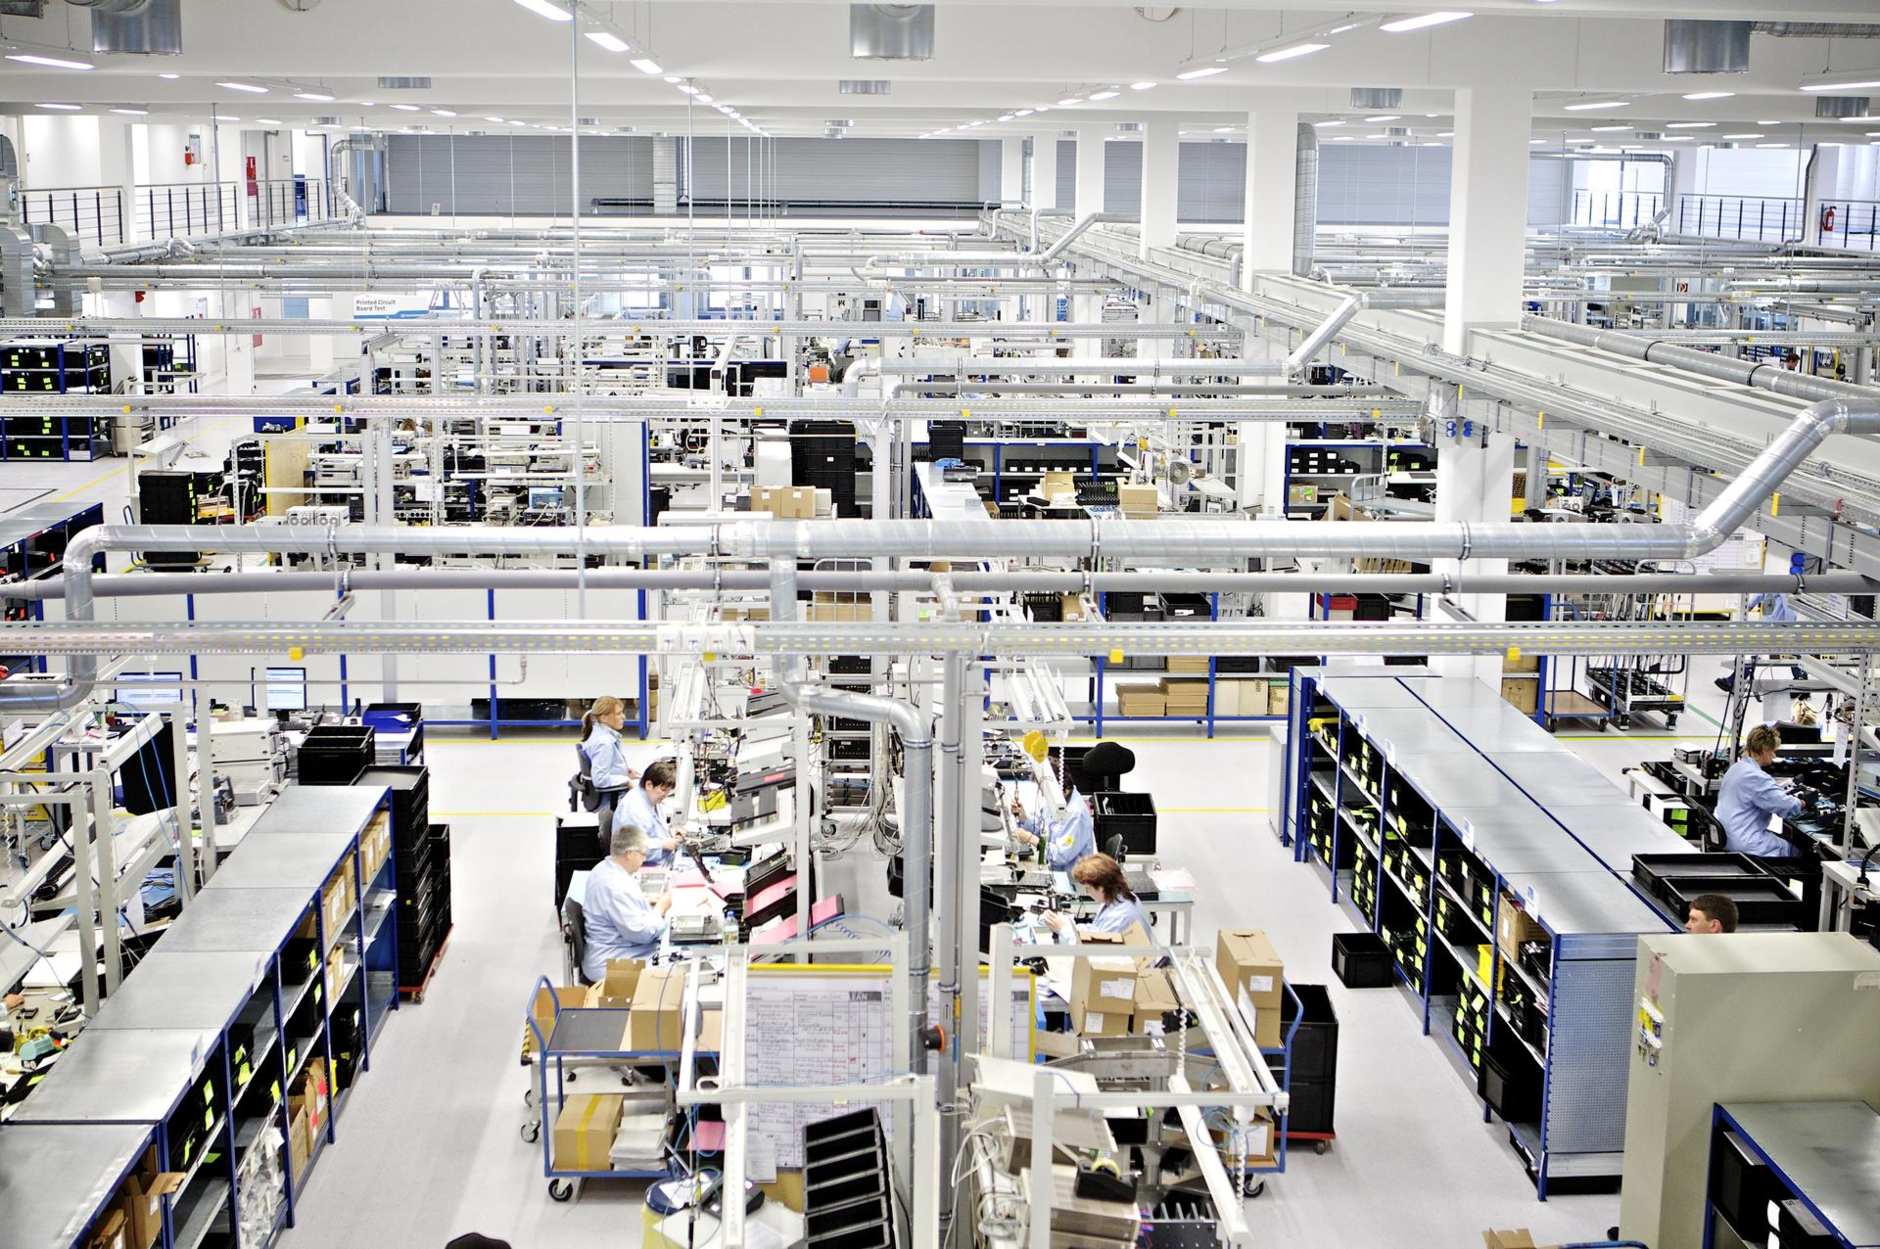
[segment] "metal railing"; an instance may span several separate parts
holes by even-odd
[[[88,187],[29,189],[19,193],[24,224],[55,224],[72,233],[79,245],[97,247],[160,239],[225,233],[240,229],[301,224],[329,219],[336,215],[334,194],[326,179],[317,178],[179,184],[144,184],[130,188],[131,203],[127,212],[124,187]]]
[[[1811,223],[1814,245],[1821,247],[1835,247],[1873,251],[1878,250],[1875,237],[1880,231],[1880,201],[1866,200],[1833,200],[1821,202],[1815,220]]]
[[[1570,225],[1629,229],[1648,224],[1663,207],[1665,199],[1663,193],[1635,191],[1595,191],[1582,189],[1575,191]]]
[[[127,243],[125,215],[123,209],[123,187],[76,187],[22,190],[19,196],[23,224],[53,224],[68,230],[80,244],[94,246]]]
[[[1778,243],[1800,238],[1805,202],[1799,198],[1779,198],[1686,194],[1681,197],[1672,224],[1675,233]]]

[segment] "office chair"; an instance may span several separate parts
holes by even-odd
[[[585,986],[592,983],[584,973],[586,943],[584,909],[580,901],[571,895],[564,899],[561,911],[561,932],[564,948],[564,983]]]
[[[1109,836],[1102,845],[1103,853],[1120,863],[1123,859],[1125,854],[1125,843],[1123,834],[1119,833]]]

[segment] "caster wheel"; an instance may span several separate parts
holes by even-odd
[[[570,1201],[574,1193],[574,1186],[572,1182],[565,1180],[552,1180],[548,1185],[548,1192],[552,1200],[562,1204]]]
[[[569,1071],[564,1074],[565,1081],[571,1083],[576,1081],[578,1077],[578,1073],[573,1071]]]
[[[413,1005],[422,1005],[424,1001],[424,994],[421,992],[416,992],[411,995],[410,1000]]]
[[[520,1131],[521,1139],[526,1143],[532,1144],[539,1142],[541,1126],[539,1122],[531,1122],[523,1125]]]
[[[524,1091],[524,1105],[528,1108],[533,1108],[536,1103],[536,1098],[535,1091],[532,1087]]]
[[[1324,1155],[1330,1149],[1330,1142],[1321,1140],[1313,1143],[1314,1152],[1319,1155]]]
[[[1242,1188],[1243,1196],[1247,1199],[1255,1199],[1261,1196],[1265,1191],[1266,1183],[1263,1178],[1250,1176],[1243,1179]]]

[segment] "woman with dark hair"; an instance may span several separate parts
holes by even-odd
[[[1097,853],[1082,858],[1071,871],[1071,877],[1084,893],[1099,904],[1099,911],[1084,928],[1092,932],[1123,933],[1134,923],[1140,923],[1146,933],[1150,929],[1149,921],[1138,899],[1129,886],[1121,865],[1108,855]],[[1054,933],[1059,944],[1076,944],[1075,927],[1068,918],[1055,912],[1045,912],[1042,920]]]
[[[659,759],[648,766],[638,785],[629,792],[621,803],[621,817],[644,829],[649,845],[646,865],[658,866],[670,863],[673,851],[679,850],[682,841],[671,832],[659,811],[660,804],[669,798],[676,787],[676,765],[671,759]]]

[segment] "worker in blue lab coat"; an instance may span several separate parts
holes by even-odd
[[[1070,871],[1080,860],[1096,852],[1093,819],[1088,800],[1079,786],[1074,784],[1066,799],[1065,811],[1054,821],[1050,821],[1042,814],[1028,817],[1021,803],[1014,799],[1013,812],[1020,822],[1015,840],[1040,848],[1041,858],[1052,871]]]
[[[1125,874],[1117,861],[1102,853],[1093,853],[1080,860],[1071,870],[1071,878],[1084,894],[1099,903],[1099,912],[1087,923],[1075,927],[1069,918],[1056,912],[1046,911],[1041,918],[1060,944],[1076,944],[1076,927],[1092,932],[1122,934],[1133,924],[1141,924],[1145,933],[1149,932],[1149,921],[1139,900],[1129,887]]]
[[[637,825],[646,831],[648,838],[647,865],[659,866],[669,863],[673,852],[679,849],[682,843],[679,837],[672,834],[659,810],[660,804],[670,797],[676,787],[676,766],[671,759],[660,759],[649,765],[637,786],[630,790],[620,804],[621,819]]]
[[[630,766],[623,732],[626,716],[624,701],[614,696],[601,696],[595,700],[582,720],[582,740],[578,747],[579,770],[574,783],[581,792],[583,806],[598,815],[599,833],[604,851],[609,843],[616,809],[639,778],[638,770]]]
[[[1776,729],[1762,724],[1748,732],[1744,753],[1725,774],[1714,813],[1727,838],[1726,850],[1763,858],[1787,858],[1797,853],[1788,841],[1768,828],[1771,814],[1785,818],[1800,814],[1806,805],[1771,778],[1764,769],[1774,760],[1780,740]]]
[[[610,839],[610,856],[599,864],[589,876],[582,904],[587,945],[582,970],[588,981],[597,983],[604,977],[608,961],[618,959],[646,960],[658,951],[667,926],[666,915],[673,901],[669,888],[651,903],[644,897],[637,874],[645,863],[648,845],[645,831],[623,820],[617,824]]]

